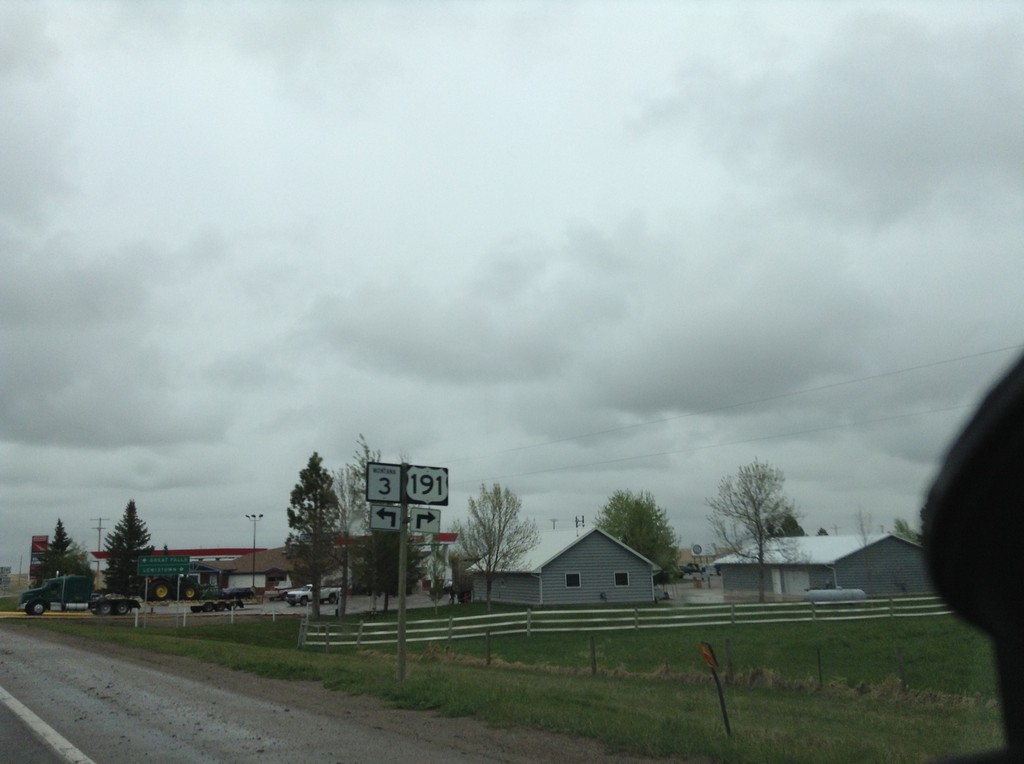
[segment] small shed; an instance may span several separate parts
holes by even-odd
[[[915,594],[934,594],[921,545],[891,534],[873,534],[866,537],[858,535],[789,537],[772,540],[766,554],[765,593],[783,597],[803,597],[807,590],[832,588],[861,589],[871,598]],[[723,591],[737,593],[745,591],[756,592],[758,588],[757,563],[747,554],[735,553],[715,560],[721,572]]]
[[[655,563],[600,529],[594,528],[577,534],[577,529],[542,531],[540,542],[529,552],[515,569],[496,573],[492,583],[491,602],[537,606],[547,605],[651,602],[655,599],[653,578],[661,569]],[[486,599],[486,579],[477,569],[473,577],[473,599],[480,600]]]

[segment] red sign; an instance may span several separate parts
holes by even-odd
[[[711,668],[717,670],[718,664],[711,644],[706,642],[699,642],[699,648],[702,656],[706,664]]]

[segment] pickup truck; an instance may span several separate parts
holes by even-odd
[[[285,599],[290,606],[300,605],[305,606],[312,600],[313,594],[313,586],[309,583],[300,588],[289,591],[285,594]],[[340,587],[333,587],[325,586],[320,588],[320,602],[333,604],[339,602],[341,590]]]

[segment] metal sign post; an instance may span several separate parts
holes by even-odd
[[[699,649],[706,664],[709,666],[717,688],[722,713],[727,736],[731,736],[731,730],[722,685],[717,672],[718,663],[711,644],[707,642],[698,642]]]
[[[370,530],[399,531],[398,613],[397,632],[397,680],[403,683],[406,673],[406,621],[408,552],[410,517],[410,504],[428,505],[413,508],[415,529],[421,533],[440,533],[440,512],[432,507],[448,505],[448,469],[418,465],[369,462],[367,466],[366,485],[366,499],[370,504]]]
[[[407,493],[403,490],[401,506],[399,537],[399,579],[398,583],[399,603],[397,631],[397,664],[396,677],[398,682],[404,682],[406,673],[406,585],[407,571],[409,510]],[[401,466],[401,481],[404,486],[407,475],[408,465],[403,462]]]

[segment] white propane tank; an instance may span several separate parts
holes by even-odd
[[[807,590],[806,595],[806,600],[812,602],[833,602],[856,601],[862,601],[866,599],[866,595],[864,591],[860,589],[815,589]]]

